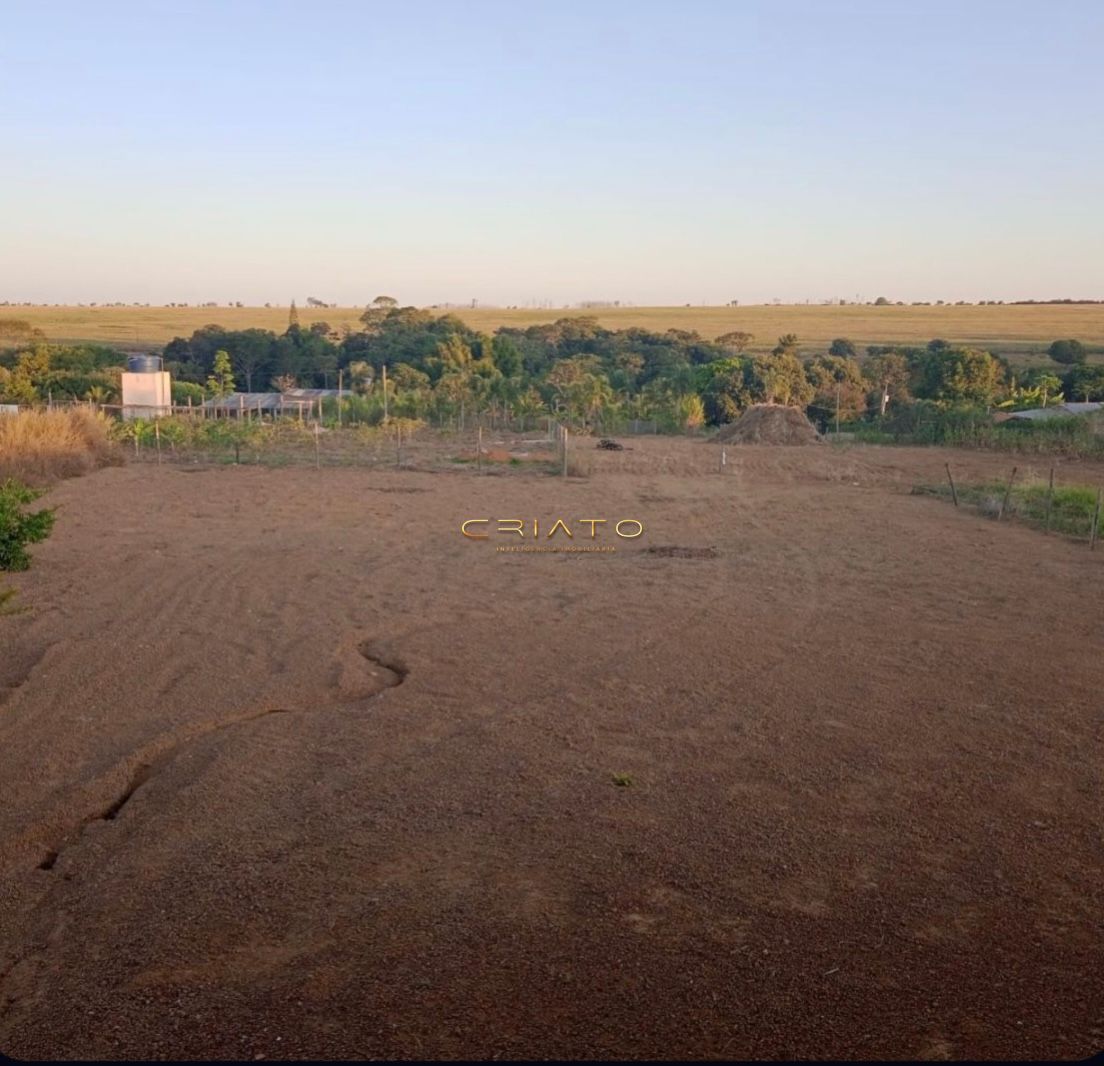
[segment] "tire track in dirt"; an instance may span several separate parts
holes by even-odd
[[[156,749],[141,758],[126,785],[106,807],[82,820],[68,836],[49,849],[37,866],[39,870],[52,870],[62,853],[77,844],[88,826],[98,821],[114,821],[137,792],[175,758],[181,749],[195,742],[228,729],[249,724],[276,714],[310,713],[356,704],[380,697],[389,689],[402,685],[410,671],[402,661],[381,651],[372,641],[363,641],[356,646],[358,654],[383,672],[376,687],[361,691],[350,697],[332,700],[319,707],[274,707],[242,714],[204,726],[164,745],[151,745]]]
[[[177,757],[181,750],[200,740],[236,727],[248,725],[273,715],[307,713],[355,706],[381,697],[390,689],[402,685],[410,672],[404,661],[386,652],[369,639],[356,644],[356,652],[364,661],[382,672],[375,680],[375,684],[345,698],[334,699],[317,707],[275,707],[237,715],[192,731],[146,754],[129,777],[126,785],[107,806],[82,820],[65,838],[49,849],[37,865],[39,871],[53,871],[60,856],[79,844],[87,829],[96,823],[115,821],[137,793]],[[39,944],[12,959],[0,972],[0,991],[18,968],[46,955],[60,930],[56,920],[53,931]],[[20,996],[8,993],[2,1001],[12,1005]],[[45,904],[48,894],[39,905]]]
[[[48,644],[43,647],[41,651],[24,653],[20,658],[19,665],[8,676],[0,688],[0,709],[13,697],[16,692],[26,684],[36,672],[56,645]]]

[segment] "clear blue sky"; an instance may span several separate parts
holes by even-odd
[[[0,0],[0,300],[285,302],[308,295],[355,304],[387,292],[406,302],[619,299],[640,303],[755,302],[830,298],[959,299],[1104,295],[1104,2],[950,3],[617,2],[191,3],[29,3]]]

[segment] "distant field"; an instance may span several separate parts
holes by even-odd
[[[1075,337],[1095,349],[1104,350],[1104,305],[1080,305],[899,307],[780,305],[739,307],[627,307],[588,311],[561,309],[536,310],[460,309],[451,311],[474,328],[489,332],[503,325],[523,327],[564,317],[592,314],[607,328],[639,327],[662,331],[671,328],[696,331],[709,338],[740,329],[755,335],[754,349],[768,350],[782,333],[796,333],[803,354],[823,350],[834,337],[846,336],[859,345],[882,343],[923,343],[936,336],[1028,360],[1042,358],[1046,346],[1056,338]],[[0,307],[0,318],[26,319],[44,331],[51,340],[96,340],[127,347],[154,348],[212,322],[231,328],[258,327],[280,331],[288,324],[288,308],[102,308]],[[357,325],[361,310],[352,308],[299,309],[302,325],[323,320],[336,327]]]

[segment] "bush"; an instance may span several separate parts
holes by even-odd
[[[55,518],[54,509],[44,509],[28,513],[24,507],[38,498],[43,493],[10,479],[0,485],[0,570],[12,571],[28,569],[31,560],[26,551],[26,545],[44,540],[52,530]]]
[[[1086,351],[1083,344],[1076,339],[1055,340],[1048,348],[1048,354],[1053,361],[1063,364],[1069,365],[1085,363],[1086,358]]]

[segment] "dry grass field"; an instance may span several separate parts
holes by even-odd
[[[594,314],[604,326],[613,329],[640,327],[660,331],[672,328],[697,331],[709,339],[736,329],[755,334],[757,349],[769,349],[781,333],[797,333],[804,352],[823,351],[834,337],[845,336],[862,345],[880,343],[924,343],[935,337],[985,347],[999,353],[1037,359],[1053,339],[1074,337],[1093,347],[1104,347],[1104,305],[888,307],[848,306],[774,305],[739,307],[633,307],[585,311],[562,309],[543,310],[459,309],[451,311],[476,329],[490,331],[504,325],[523,327],[570,315]],[[99,340],[127,347],[159,346],[176,336],[186,336],[204,324],[215,323],[231,328],[260,327],[279,331],[287,326],[287,308],[12,308],[0,308],[0,318],[27,319],[54,340]],[[357,325],[360,309],[299,309],[302,324],[323,320],[336,327]]]
[[[483,470],[435,459],[427,442],[404,470],[128,463],[56,486],[57,530],[13,582],[29,612],[0,621],[0,1050],[17,1058],[774,1058],[1081,1059],[1104,1040],[1101,694],[1104,554],[1075,541],[981,518],[909,489],[942,479],[947,458],[963,483],[1007,477],[1008,457],[930,449],[732,447],[722,475],[714,443],[647,437],[623,453],[594,453],[590,477],[561,479],[528,464]],[[465,517],[639,518],[646,532],[610,553],[520,554],[459,535]],[[1067,463],[1060,480],[1099,484],[1104,465]]]
[[[15,416],[7,415],[0,419],[0,482],[11,477],[32,485],[44,485],[59,478],[77,476],[117,460],[117,449],[109,438],[109,424],[106,419],[83,408],[67,410],[43,411],[24,411]]]

